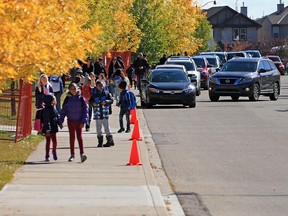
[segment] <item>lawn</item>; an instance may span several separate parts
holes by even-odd
[[[13,175],[18,168],[21,167],[31,153],[36,149],[38,145],[44,138],[43,136],[31,135],[31,136],[20,141],[19,142],[7,141],[0,140],[0,190],[2,189],[4,185],[11,181],[13,179]]]

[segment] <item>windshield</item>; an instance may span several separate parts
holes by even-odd
[[[205,67],[204,62],[205,61],[201,58],[193,58],[194,61],[197,66],[197,67],[204,68]]]
[[[182,71],[164,71],[160,70],[162,71],[154,71],[152,74],[152,82],[189,82],[189,79],[187,75]]]
[[[209,58],[206,57],[207,60],[211,66],[215,66],[218,67],[216,58],[211,58],[207,57]]]
[[[165,63],[168,64],[173,64],[180,65],[184,65],[187,71],[190,71],[195,70],[194,65],[192,62],[188,61],[169,61]]]
[[[223,66],[221,71],[238,72],[255,72],[257,69],[257,62],[228,62]]]
[[[275,56],[277,57],[267,57],[274,62],[278,62],[276,61],[280,62],[281,61],[279,57]]]

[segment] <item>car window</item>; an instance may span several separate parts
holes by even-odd
[[[206,58],[210,65],[214,66],[218,66],[217,61],[217,59],[215,58],[208,58],[210,57]]]
[[[154,71],[152,74],[152,82],[187,82],[189,81],[188,77],[184,72],[178,71]]]
[[[258,69],[258,71],[265,69],[263,62],[264,61],[260,61]]]
[[[192,62],[188,61],[169,61],[164,64],[171,64],[184,65],[187,71],[190,71],[195,70],[194,64]]]
[[[264,60],[263,63],[264,67],[266,71],[270,71],[271,69],[270,65],[268,61]]]
[[[198,68],[199,67],[204,68],[205,67],[204,60],[205,59],[199,58],[193,58],[194,61]]]
[[[277,56],[273,57],[275,56],[269,56],[268,58],[274,62],[281,61],[281,59]]]
[[[223,66],[222,71],[237,72],[252,72],[256,71],[257,67],[257,62],[228,62]]]
[[[272,69],[273,70],[277,69],[276,65],[272,62],[270,61],[268,61],[270,65],[270,66]]]

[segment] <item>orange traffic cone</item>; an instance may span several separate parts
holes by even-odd
[[[129,163],[126,164],[129,165],[142,165],[142,163],[140,159],[138,144],[136,139],[133,139],[131,150]]]
[[[137,117],[136,108],[135,108],[131,110],[130,113],[131,115],[130,124],[135,124],[136,120],[138,120]]]
[[[134,124],[134,126],[131,138],[129,139],[131,140],[135,139],[138,140],[142,140],[142,138],[140,136],[139,123],[137,119]]]

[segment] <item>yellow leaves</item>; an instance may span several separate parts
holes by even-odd
[[[94,42],[100,42],[97,38],[100,33],[100,27],[92,24],[90,30],[82,27],[89,19],[89,10],[86,3],[90,1],[86,0],[32,0],[6,1],[0,0],[0,26],[1,30],[0,35],[0,85],[7,77],[16,79],[23,78],[29,82],[37,77],[38,69],[43,68],[48,75],[54,73],[61,74],[70,68],[73,64],[76,57],[83,58],[88,50],[92,52],[97,51]]]

